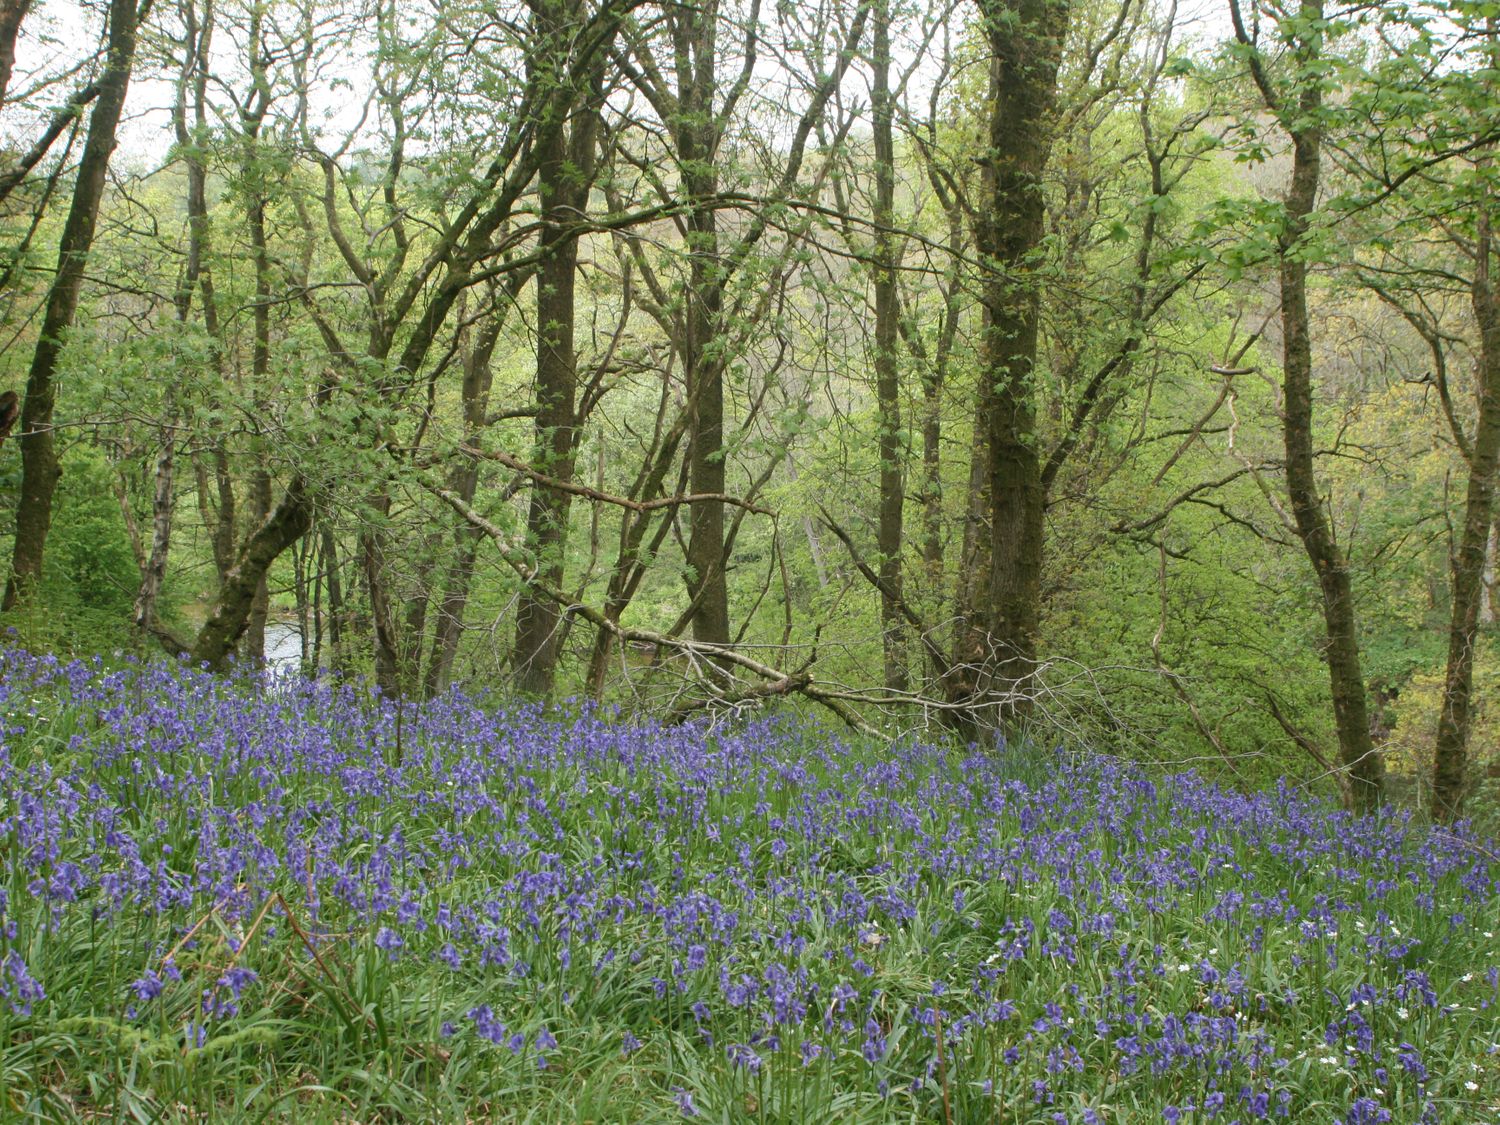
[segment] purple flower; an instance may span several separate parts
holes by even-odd
[[[24,1016],[31,1016],[34,1002],[45,998],[45,991],[39,981],[34,978],[24,960],[13,951],[7,952],[0,969],[0,995],[7,999],[10,1008],[13,1013]]]
[[[474,1022],[476,1033],[482,1038],[499,1045],[505,1041],[507,1030],[504,1024],[495,1018],[491,1008],[487,1005],[480,1005],[468,1011],[468,1018]]]
[[[405,943],[398,933],[382,925],[376,933],[374,941],[375,946],[388,954],[391,960],[395,960]]]
[[[153,970],[148,969],[142,976],[133,982],[130,987],[140,1001],[147,1002],[154,999],[161,994],[164,989],[164,983],[159,975]]]

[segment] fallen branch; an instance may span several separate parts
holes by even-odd
[[[804,683],[801,677],[755,659],[734,647],[686,639],[651,630],[624,626],[612,620],[598,608],[575,600],[539,580],[535,570],[517,555],[517,551],[505,531],[486,518],[452,490],[424,481],[423,487],[450,506],[461,518],[492,540],[500,550],[502,559],[537,593],[559,605],[565,616],[579,617],[623,642],[637,642],[680,653],[694,661],[709,660],[741,669],[780,687],[780,691],[768,691],[762,684],[760,695],[798,693],[831,710],[850,727],[864,734],[873,735],[877,733],[838,697],[841,693],[827,688],[808,677]]]
[[[877,591],[894,602],[902,616],[917,632],[923,647],[940,679],[946,681],[952,669],[945,655],[931,638],[931,631],[917,614],[910,607],[903,597],[888,588],[877,572],[864,561],[847,532],[819,505],[820,520],[841,540],[858,570]]]
[[[699,493],[663,497],[642,501],[612,494],[572,481],[568,481],[545,474],[507,452],[482,450],[467,444],[461,444],[458,449],[466,455],[478,459],[495,461],[523,474],[542,486],[588,499],[621,507],[637,513],[642,513],[689,504],[715,502],[731,505],[756,514],[773,515],[771,510],[727,493]]]
[[[1334,778],[1346,803],[1349,793],[1349,782],[1345,771],[1333,765],[1306,734],[1295,726],[1281,709],[1274,695],[1268,690],[1263,689],[1270,713],[1289,738],[1329,775]]]

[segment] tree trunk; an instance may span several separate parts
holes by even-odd
[[[185,156],[187,175],[188,248],[180,285],[174,301],[178,322],[187,323],[195,294],[201,279],[204,290],[205,319],[212,330],[216,325],[211,286],[204,272],[207,232],[206,163],[188,124],[188,107],[191,100],[200,134],[205,122],[207,55],[212,34],[212,16],[199,28],[196,8],[190,4],[184,6],[185,29],[184,55],[173,112],[174,133]],[[164,636],[157,623],[157,605],[165,578],[173,525],[176,442],[175,422],[178,415],[176,388],[167,388],[168,420],[160,432],[161,448],[157,459],[153,500],[152,540],[132,610],[136,627],[160,637]]]
[[[315,658],[316,644],[312,622],[312,615],[315,610],[315,598],[309,572],[311,565],[315,565],[314,549],[305,535],[293,548],[295,612],[297,617],[300,646],[299,669],[304,676],[315,676],[317,668]]]
[[[537,340],[536,361],[536,468],[560,481],[570,482],[574,476],[577,376],[574,342],[577,235],[570,227],[587,207],[594,157],[597,111],[593,103],[566,107],[573,119],[569,129],[547,131],[538,173],[538,192],[546,220],[538,244],[543,257],[536,281]],[[561,640],[559,606],[545,595],[522,590],[513,658],[519,690],[545,699],[553,692]],[[528,545],[534,550],[536,579],[550,590],[562,588],[571,493],[534,482],[528,514]],[[561,34],[579,14],[576,0],[551,4],[545,34]]]
[[[373,638],[374,679],[377,689],[389,699],[399,699],[402,694],[399,627],[386,582],[386,546],[385,523],[389,516],[391,501],[389,484],[383,483],[371,500],[369,524],[359,535],[360,566],[368,596]]]
[[[107,170],[127,91],[137,40],[135,0],[110,0],[107,36],[107,58],[92,113],[70,207],[60,239],[57,271],[49,294],[27,381],[19,439],[22,473],[11,568],[1,608],[9,611],[28,598],[41,578],[46,542],[51,522],[54,493],[61,471],[52,432],[56,396],[55,373],[66,334],[75,318],[88,256],[105,187]]]
[[[175,435],[168,426],[162,433],[162,445],[158,455],[154,480],[152,534],[150,551],[142,568],[141,579],[133,606],[133,620],[138,628],[154,634],[157,626],[157,604],[165,577],[174,511],[174,494]]]
[[[981,390],[976,390],[965,518],[954,597],[955,617],[949,677],[944,686],[946,699],[954,703],[967,703],[976,699],[987,652],[984,607],[990,583],[993,544],[991,532],[991,486],[989,459],[991,397]],[[972,736],[977,730],[976,718],[962,710],[948,711],[949,721],[961,733]],[[981,319],[987,327],[989,320],[988,310],[981,307]]]
[[[623,511],[619,538],[620,546],[608,583],[603,612],[609,623],[618,624],[638,589],[650,559],[655,558],[673,524],[675,513],[667,512],[657,519],[652,540],[641,550],[653,522],[651,514]],[[639,475],[632,493],[636,498],[649,500],[661,496],[678,448],[690,424],[686,417],[680,416],[653,450],[651,459]],[[597,632],[588,670],[587,685],[590,696],[595,699],[602,698],[608,671],[614,633],[606,628]],[[686,464],[680,470],[678,492],[686,491]],[[667,398],[663,394],[661,410],[667,407]]]
[[[453,527],[453,554],[446,572],[429,659],[423,682],[423,697],[432,699],[448,687],[463,628],[463,620],[478,547],[484,533],[461,520],[455,520]],[[490,323],[482,334],[477,347],[466,350],[463,356],[462,399],[465,441],[475,442],[485,425],[493,374],[491,359],[501,319],[493,314]],[[449,478],[449,488],[470,505],[477,491],[479,468],[477,461],[467,461],[454,469]]]
[[[15,58],[15,46],[20,27],[31,6],[32,0],[0,0],[0,105],[3,105],[5,96],[8,91]]]
[[[248,661],[258,664],[264,660],[266,628],[269,617],[269,589],[265,572],[252,596],[251,609],[241,641],[242,655]],[[269,514],[272,501],[271,482],[269,475],[264,469],[257,469],[252,480],[251,494],[253,523],[250,535]]]
[[[303,479],[299,476],[294,478],[277,505],[248,538],[237,560],[220,589],[206,622],[194,642],[190,654],[193,663],[205,663],[214,671],[222,671],[247,627],[255,594],[276,558],[307,531],[312,522],[312,505]]]
[[[1483,569],[1478,622],[1480,626],[1490,626],[1496,623],[1496,588],[1497,580],[1496,569],[1497,555],[1500,555],[1500,526],[1492,523],[1489,535],[1485,564]]]
[[[1461,816],[1468,780],[1467,746],[1471,722],[1473,666],[1493,515],[1496,470],[1500,463],[1500,300],[1491,287],[1490,266],[1494,252],[1488,212],[1480,214],[1475,275],[1471,287],[1471,300],[1480,336],[1478,420],[1472,444],[1461,542],[1451,558],[1452,601],[1446,676],[1435,745],[1433,806],[1435,817],[1447,823]]]
[[[446,576],[442,600],[439,604],[431,651],[423,684],[423,697],[429,699],[441,694],[449,685],[463,629],[463,621],[481,533],[467,524],[454,528],[454,553]],[[472,495],[464,496],[462,488],[453,488],[466,503],[472,503]]]
[[[691,493],[721,495],[725,492],[723,365],[715,354],[722,294],[718,273],[717,217],[710,205],[691,211],[688,221],[691,258],[684,362],[688,396],[694,407],[688,441],[689,489]],[[724,555],[724,504],[715,500],[691,505],[687,551],[688,593],[693,603],[692,630],[695,641],[723,645],[730,641],[728,589]],[[687,189],[693,198],[707,201],[717,189],[717,178],[710,172],[692,177]],[[711,157],[692,146],[683,157],[686,164],[708,161]]]
[[[1034,378],[1038,344],[1039,288],[1033,260],[1044,235],[1042,177],[1050,150],[1050,117],[1070,10],[1067,0],[987,0],[980,4],[991,54],[989,151],[984,162],[987,208],[976,224],[975,243],[989,272],[982,289],[984,316],[975,436],[984,436],[983,480],[988,489],[987,528],[976,527],[972,512],[966,538],[988,533],[987,552],[971,541],[967,553],[975,563],[988,562],[987,573],[970,573],[958,609],[959,626],[954,665],[964,669],[956,684],[974,711],[967,723],[1009,728],[1026,718],[1030,710],[1039,623],[1045,504],[1036,426]],[[978,476],[981,464],[977,439],[973,475]]]
[[[719,185],[716,164],[721,122],[715,103],[718,90],[716,60],[718,21],[713,9],[685,9],[677,16],[678,120],[675,129],[683,189],[691,207],[686,219],[689,278],[685,295],[683,362],[687,394],[692,410],[687,449],[689,492],[722,495],[725,485],[722,309],[724,281],[715,203]],[[724,504],[711,501],[691,505],[687,549],[688,593],[694,607],[691,622],[694,640],[721,645],[730,642],[729,605],[724,553]]]
[[[327,591],[327,631],[330,654],[328,663],[331,670],[341,672],[344,667],[345,653],[344,649],[345,613],[339,558],[336,539],[331,528],[324,524],[321,530],[320,547],[323,580]]]
[[[890,1],[879,0],[874,9],[872,95],[875,189],[874,341],[878,423],[879,495],[877,544],[879,552],[878,570],[881,581],[881,614],[885,683],[893,691],[906,691],[908,684],[905,628],[903,619],[902,562],[904,499],[904,469],[897,347],[899,331],[897,281],[898,251],[894,234],[894,168],[893,105],[890,87]]]
[[[1288,494],[1299,537],[1318,577],[1326,631],[1325,658],[1328,666],[1342,768],[1348,773],[1350,802],[1357,812],[1371,811],[1382,802],[1383,763],[1371,739],[1349,564],[1337,543],[1318,488],[1314,452],[1310,320],[1307,302],[1307,264],[1300,251],[1316,201],[1320,175],[1322,133],[1313,123],[1293,132],[1293,171],[1286,204],[1286,223],[1280,239],[1280,288],[1283,340],[1284,443]],[[1301,121],[1316,121],[1323,95],[1316,83],[1308,82],[1301,97]],[[1321,0],[1303,3],[1303,13],[1321,19]]]

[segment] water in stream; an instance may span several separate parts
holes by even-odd
[[[302,655],[302,642],[299,628],[295,623],[283,622],[267,622],[265,633],[264,662],[268,670],[281,673],[300,671]]]

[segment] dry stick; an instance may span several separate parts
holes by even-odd
[[[1201,435],[1204,428],[1224,404],[1232,390],[1233,375],[1245,374],[1254,369],[1234,369],[1215,367],[1209,369],[1225,377],[1217,397],[1211,405],[1192,426],[1188,435],[1173,453],[1165,461],[1151,482],[1153,488],[1161,482],[1176,463]]]
[[[271,901],[279,902],[288,923],[310,953],[318,967],[333,986],[351,1006],[351,1010],[361,1011],[361,1007],[324,961],[318,951],[315,944],[298,922],[292,909],[281,893],[277,892]],[[411,1042],[403,1042],[403,1047],[410,1056],[419,1059],[425,1057]],[[363,1013],[365,1022],[368,1027],[378,1030],[378,1024],[370,1013]],[[442,1058],[447,1058],[449,1054],[438,1047],[437,1052]]]
[[[1232,394],[1234,377],[1253,374],[1259,369],[1240,365],[1249,351],[1261,337],[1270,321],[1271,314],[1267,314],[1259,328],[1248,336],[1236,352],[1222,364],[1210,365],[1209,371],[1224,378],[1224,382],[1215,401],[1191,428],[1187,437],[1163,465],[1153,479],[1152,486],[1159,484],[1179,459],[1201,435],[1204,428]],[[1229,444],[1233,447],[1233,426]]]
[[[183,947],[222,906],[226,898],[213,906],[200,918],[163,958],[161,962],[164,966],[174,960],[176,955]],[[236,891],[244,889],[244,883],[236,887]]]
[[[912,610],[904,598],[888,590],[878,574],[861,557],[847,532],[835,522],[824,508],[819,504],[820,519],[844,544],[860,573],[881,593],[892,597],[903,616],[917,631],[924,649],[941,677],[947,679],[951,669],[946,657],[931,638],[929,629],[919,616]]]
[[[1332,765],[1307,734],[1296,727],[1281,709],[1274,695],[1267,689],[1263,689],[1271,715],[1289,738],[1324,770],[1326,776],[1332,776],[1339,788],[1341,796],[1347,797],[1349,782],[1345,769]]]
[[[225,971],[234,967],[256,933],[274,900],[273,898],[268,897],[254,920],[252,925],[227,965]]]
[[[299,924],[292,909],[281,893],[277,892],[274,897],[275,901],[279,902],[290,926],[307,949],[320,969],[336,987],[343,991],[343,987],[341,983],[328,967],[317,950],[316,945]]]

